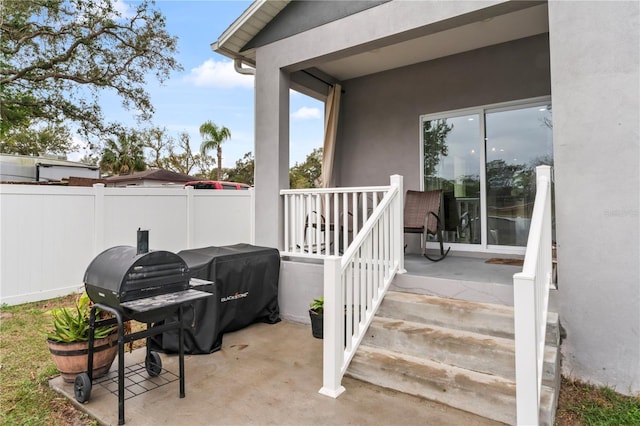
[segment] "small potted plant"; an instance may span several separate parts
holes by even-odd
[[[324,299],[322,295],[321,297],[314,299],[310,304],[309,314],[310,316],[313,337],[321,339],[323,338],[323,307]]]
[[[88,345],[91,302],[85,291],[77,300],[74,308],[57,308],[51,311],[53,330],[47,333],[47,343],[55,364],[65,382],[73,382],[77,374],[88,371]],[[99,377],[108,371],[117,353],[117,325],[95,327],[94,337],[93,377]],[[100,318],[101,313],[96,312]]]

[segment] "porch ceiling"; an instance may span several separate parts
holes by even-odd
[[[354,55],[316,65],[315,67],[341,81],[405,66],[480,48],[548,32],[548,5],[544,3],[536,6],[489,18],[479,21],[394,44],[385,45]]]
[[[548,32],[548,2],[530,1],[513,1],[498,4],[494,7],[480,10],[472,15],[460,16],[448,22],[440,22],[436,30],[428,26],[424,28],[423,34],[400,35],[387,39],[373,40],[360,48],[349,49],[343,53],[335,51],[330,60],[320,59],[316,62],[306,64],[307,69],[314,68],[338,81],[342,81],[476,49]],[[233,59],[240,59],[247,64],[255,65],[255,49],[242,50],[243,46],[259,33],[288,4],[289,0],[266,1],[258,0],[251,5],[211,46],[214,51]]]

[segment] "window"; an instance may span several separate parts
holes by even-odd
[[[553,165],[551,104],[547,101],[502,105],[421,117],[423,190],[441,189],[443,198],[440,216],[443,223],[445,242],[466,244],[470,250],[486,248],[490,245],[501,246],[522,247],[526,245],[535,195],[535,167],[542,164]]]

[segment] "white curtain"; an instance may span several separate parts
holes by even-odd
[[[330,187],[333,183],[333,168],[335,147],[340,105],[341,89],[341,84],[335,84],[329,91],[325,107],[325,119],[324,138],[322,164],[321,183],[323,188]]]

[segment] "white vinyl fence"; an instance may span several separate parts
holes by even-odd
[[[253,243],[253,191],[208,191],[189,188],[106,188],[102,185],[86,188],[2,184],[0,188],[0,303],[10,305],[41,300],[70,293],[82,286],[84,273],[88,265],[95,256],[107,248],[119,245],[136,246],[137,229],[149,230],[149,247],[153,250],[167,250],[175,252],[190,248],[227,245],[239,243]]]

